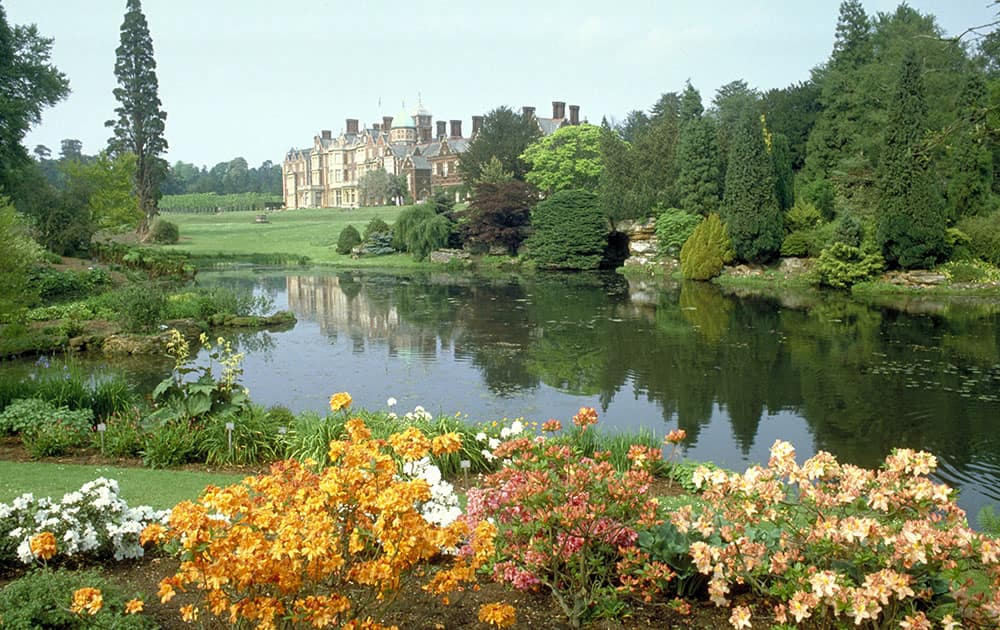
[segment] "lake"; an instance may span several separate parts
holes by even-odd
[[[831,292],[773,298],[727,295],[714,285],[698,283],[662,286],[613,274],[543,274],[520,278],[441,273],[406,274],[301,270],[243,271],[200,273],[199,284],[240,287],[271,295],[275,308],[293,310],[299,321],[290,331],[239,333],[232,338],[246,354],[244,382],[256,403],[325,413],[330,394],[348,390],[358,406],[382,410],[391,396],[400,415],[419,404],[434,413],[467,415],[469,422],[522,418],[541,422],[554,417],[566,424],[581,405],[597,407],[604,430],[650,429],[661,436],[674,428],[685,428],[689,437],[684,456],[738,470],[767,461],[769,448],[779,437],[796,445],[799,462],[821,449],[858,465],[876,466],[894,446],[929,450],[939,457],[939,479],[961,489],[960,503],[973,520],[981,507],[1000,500],[1000,305],[976,302],[939,304],[913,299],[881,305],[865,304]]]

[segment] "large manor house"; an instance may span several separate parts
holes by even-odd
[[[463,136],[463,120],[436,120],[436,127],[431,113],[419,104],[414,111],[403,110],[395,116],[387,116],[365,128],[361,128],[358,119],[346,119],[346,130],[336,137],[327,129],[314,137],[311,148],[291,149],[286,155],[282,165],[283,196],[285,208],[359,207],[362,201],[358,183],[366,174],[383,169],[387,174],[404,176],[409,192],[416,201],[426,199],[434,189],[458,190],[462,182],[458,170],[458,159],[481,128],[484,116],[472,116],[470,137]],[[565,102],[553,101],[551,118],[536,117],[534,107],[522,107],[522,113],[535,119],[543,135],[550,135],[562,126],[580,124],[579,106],[570,104],[568,117]]]

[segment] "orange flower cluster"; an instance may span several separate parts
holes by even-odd
[[[458,435],[444,435],[433,443],[414,429],[376,441],[361,419],[350,419],[345,426],[349,438],[329,443],[330,466],[318,472],[294,460],[274,464],[269,474],[244,479],[242,483],[225,488],[209,487],[196,503],[184,502],[173,508],[168,529],[150,526],[143,533],[142,540],[161,542],[183,559],[177,573],[161,582],[160,599],[168,602],[176,592],[195,587],[204,599],[198,606],[182,610],[183,617],[194,620],[203,611],[233,625],[250,622],[263,629],[296,622],[317,627],[380,628],[376,610],[398,590],[403,576],[414,571],[434,576],[426,588],[436,594],[460,588],[462,583],[475,580],[476,570],[492,556],[495,528],[485,527],[472,531],[461,521],[443,528],[427,523],[416,507],[431,496],[425,479],[405,480],[400,477],[396,457],[415,461],[434,448],[443,453],[460,447]],[[454,564],[434,569],[427,563],[446,549],[470,549],[457,555]]]
[[[50,532],[44,531],[32,537],[29,542],[29,546],[31,553],[40,559],[46,561],[54,557],[57,552],[57,542],[55,536]]]
[[[103,606],[103,599],[102,592],[98,589],[91,587],[84,587],[75,591],[72,596],[71,612],[78,614],[85,612],[90,615],[95,615],[100,611]]]
[[[543,432],[552,433],[558,432],[563,428],[560,421],[556,419],[550,419],[542,424],[541,428]]]
[[[478,618],[481,622],[486,623],[497,628],[505,628],[513,625],[516,621],[516,616],[515,609],[510,605],[498,603],[489,603],[481,606],[478,612]]]
[[[687,435],[685,429],[676,429],[670,431],[665,438],[664,442],[667,443],[676,445],[682,442],[686,439]]]
[[[596,410],[591,407],[581,407],[576,415],[573,416],[572,420],[574,424],[581,429],[585,430],[590,426],[595,425],[598,421],[598,416]]]
[[[334,412],[349,408],[352,402],[352,397],[346,392],[339,392],[332,395],[330,399],[329,404],[331,411]]]

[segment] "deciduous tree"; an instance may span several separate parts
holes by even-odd
[[[140,0],[128,0],[125,16],[120,31],[120,44],[116,51],[115,74],[118,84],[113,93],[119,105],[115,110],[117,118],[106,122],[106,126],[113,129],[114,135],[109,141],[109,149],[114,156],[129,152],[134,153],[136,165],[133,185],[143,217],[136,231],[144,238],[158,211],[159,187],[166,173],[167,164],[160,156],[168,147],[164,134],[166,116],[158,95],[158,82],[152,42],[146,19],[142,11]]]
[[[548,193],[569,189],[583,189],[596,192],[603,167],[600,150],[600,127],[588,124],[562,127],[551,135],[537,140],[528,147],[521,156],[530,169],[524,177],[527,182]]]
[[[505,183],[480,183],[475,188],[467,212],[467,221],[462,224],[462,233],[467,242],[487,248],[498,246],[504,247],[510,255],[514,255],[521,244],[528,236],[531,219],[531,210],[537,201],[537,197],[534,188],[526,183],[513,180]]]

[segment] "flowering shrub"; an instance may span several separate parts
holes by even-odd
[[[821,452],[800,466],[795,463],[793,446],[779,440],[772,447],[768,467],[753,466],[741,475],[703,468],[695,472],[695,483],[704,488],[704,509],[688,506],[675,511],[670,520],[682,533],[695,532],[700,539],[690,545],[690,554],[700,572],[709,577],[709,596],[718,606],[728,606],[731,589],[744,583],[760,595],[775,597],[780,602],[771,613],[781,623],[845,618],[855,626],[929,628],[931,617],[945,627],[994,627],[1000,620],[1000,542],[969,529],[964,512],[953,503],[952,490],[927,478],[937,468],[933,455],[906,449],[895,450],[877,472],[838,462],[830,453]],[[750,610],[734,609],[731,621],[735,627],[750,627]],[[965,582],[972,572],[979,572],[993,587],[977,590]]]
[[[134,558],[142,557],[143,550],[139,543],[139,534],[147,524],[165,522],[170,511],[157,511],[147,506],[131,508],[119,497],[117,481],[100,478],[82,486],[78,491],[66,494],[58,504],[49,498],[36,498],[30,493],[16,498],[9,504],[0,504],[0,562],[9,561],[16,557],[23,563],[32,563],[40,559],[47,560],[54,555],[75,556],[84,554],[95,557]]]
[[[177,573],[161,582],[159,596],[167,603],[178,590],[196,587],[201,595],[201,604],[181,609],[182,619],[193,620],[205,612],[233,625],[252,622],[261,628],[272,628],[283,622],[307,623],[317,627],[381,628],[376,618],[379,606],[394,596],[404,575],[419,570],[434,577],[423,587],[436,596],[462,587],[462,583],[474,581],[476,569],[492,556],[494,528],[486,522],[472,530],[461,520],[435,526],[420,513],[438,510],[428,477],[434,477],[425,459],[432,452],[444,452],[457,446],[454,437],[430,439],[414,428],[377,441],[359,418],[346,422],[347,439],[329,442],[330,466],[318,471],[293,460],[273,464],[270,474],[247,478],[240,484],[224,488],[209,487],[196,503],[184,502],[173,508],[168,527],[153,525],[143,533],[143,540],[162,542],[179,553],[182,561]],[[447,549],[459,551],[448,568],[433,568],[426,563]]]
[[[469,489],[466,519],[471,523],[494,521],[498,529],[498,550],[493,567],[494,577],[524,590],[546,587],[574,626],[615,602],[621,574],[616,567],[624,558],[624,549],[635,545],[638,529],[657,524],[657,502],[646,494],[653,476],[642,466],[636,466],[624,473],[615,472],[606,454],[597,454],[592,458],[581,455],[567,444],[558,444],[540,437],[516,437],[492,450],[496,457],[510,460],[500,470],[483,478],[479,488]],[[587,426],[593,424],[592,415],[581,414]],[[659,455],[642,450],[643,459]]]

